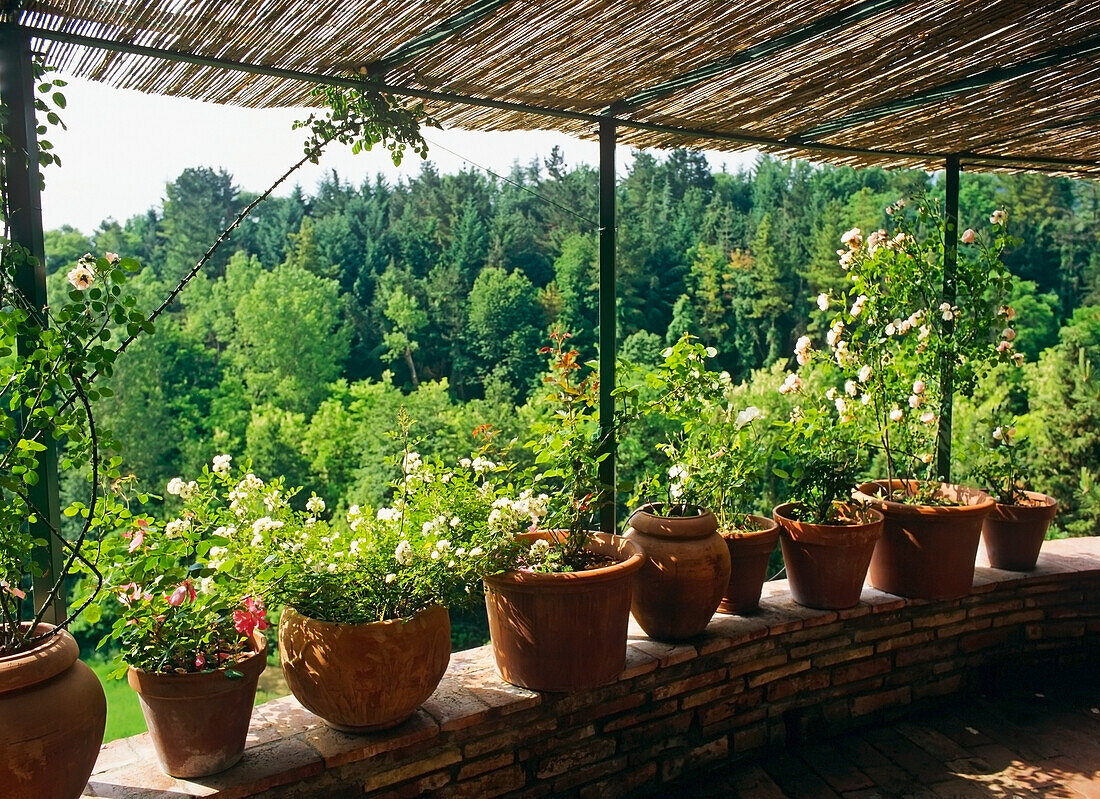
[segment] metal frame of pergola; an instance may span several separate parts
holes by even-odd
[[[307,91],[293,92],[294,85],[364,88],[427,101],[447,110],[442,121],[473,129],[550,127],[599,138],[599,347],[601,420],[612,419],[616,351],[615,294],[615,149],[618,141],[641,146],[706,146],[759,150],[851,165],[917,166],[946,169],[945,299],[954,299],[959,180],[961,169],[1033,171],[1100,177],[1100,148],[1095,143],[1100,117],[1100,19],[1087,0],[1031,4],[1025,0],[824,0],[816,10],[782,0],[703,3],[698,15],[719,14],[714,19],[692,20],[684,2],[623,3],[583,0],[557,10],[610,42],[602,51],[612,84],[596,97],[580,97],[587,87],[571,85],[557,93],[553,78],[571,65],[587,63],[549,4],[511,0],[453,0],[368,3],[362,7],[412,8],[420,17],[405,22],[415,32],[362,59],[316,68],[323,41],[309,54],[278,51],[279,23],[313,25],[320,0],[214,3],[197,0],[160,0],[132,4],[71,0],[6,3],[0,23],[0,93],[9,109],[8,126],[17,158],[9,158],[9,168],[11,238],[36,255],[38,265],[21,273],[19,284],[36,303],[45,304],[45,272],[33,97],[32,48],[37,47],[80,75],[143,90],[253,106],[306,104]],[[809,55],[819,50],[826,67],[846,50],[835,38],[871,22],[915,31],[909,54],[914,65],[928,63],[932,81],[838,109],[836,89],[817,89],[821,101],[791,93],[775,120],[810,112],[813,125],[769,127],[768,120],[727,120],[713,109],[727,94],[743,107],[754,95],[737,97],[737,75],[770,68],[792,69],[791,54],[800,55],[808,85],[827,80]],[[550,21],[538,24],[559,32],[563,60],[557,73],[545,69],[526,86],[493,89],[465,77],[446,80],[439,63],[446,55],[456,74],[479,66],[462,63],[462,47],[554,54],[553,44],[524,32],[525,18],[545,5]],[[648,9],[676,40],[662,43],[659,30],[645,32],[656,44],[678,49],[685,67],[655,48],[652,80],[646,71],[615,65],[616,42],[633,51],[638,43],[616,20]],[[923,52],[922,37],[972,45],[978,53],[998,31],[1016,39],[969,70],[941,62],[947,55]],[[226,29],[196,42],[204,8],[212,14],[223,7],[245,19],[268,14],[275,26],[237,34]],[[44,460],[34,499],[46,513],[43,526],[59,519],[56,453]],[[1019,109],[988,122],[990,134],[982,141],[966,129],[969,120],[985,118],[969,99],[986,91]],[[951,392],[950,373],[945,378],[938,466],[946,476],[950,465]],[[853,80],[872,87],[886,81],[871,58],[852,63]],[[1034,86],[1081,88],[1052,113]],[[714,40],[733,26],[735,14],[744,14],[746,41],[715,47]],[[601,464],[601,482],[615,486],[615,443],[607,426],[609,456]],[[988,17],[1015,11],[1034,13],[1034,29]],[[60,546],[42,554],[47,574],[61,566]],[[614,502],[602,510],[601,528],[616,529]],[[926,129],[913,132],[913,114],[931,116]],[[370,38],[368,20],[351,32]],[[896,120],[900,134],[893,140],[885,133]],[[882,144],[867,145],[869,134],[887,138]],[[487,54],[483,73],[500,76],[492,67]],[[710,111],[695,119],[693,102]],[[943,33],[956,24],[963,32]]]

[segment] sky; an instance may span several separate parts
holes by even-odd
[[[122,90],[60,74],[69,84],[62,90],[68,103],[61,115],[68,130],[52,129],[46,137],[62,160],[62,168],[49,167],[42,201],[44,229],[49,230],[68,224],[90,235],[106,217],[124,221],[161,204],[165,186],[189,166],[227,170],[239,189],[260,193],[301,156],[305,132],[292,130],[292,123],[309,113],[299,109],[246,109]],[[506,175],[514,164],[548,156],[553,146],[561,146],[568,166],[598,163],[598,144],[547,131],[489,133],[428,129],[429,158],[443,174],[454,173],[473,164]],[[333,144],[317,166],[307,165],[275,193],[285,195],[297,184],[310,195],[323,175],[334,169],[343,181],[357,185],[381,172],[392,182],[419,173],[422,162],[418,155],[408,155],[400,168],[395,168],[383,148],[353,156],[349,148]],[[706,153],[713,170],[725,167],[734,171],[753,162],[755,155]],[[620,147],[616,155],[617,171],[623,176],[630,161],[630,149]]]

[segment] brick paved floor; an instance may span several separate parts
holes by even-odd
[[[994,698],[959,698],[941,712],[928,713],[900,722],[786,750],[754,762],[731,765],[723,770],[696,775],[663,791],[663,797],[771,799],[1100,799],[1100,675],[1092,675],[1074,685],[1041,693],[1019,691]]]

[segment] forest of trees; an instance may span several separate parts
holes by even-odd
[[[301,190],[262,202],[157,326],[157,332],[125,352],[110,383],[114,394],[99,401],[99,418],[121,440],[126,468],[155,490],[175,475],[193,475],[217,453],[251,459],[258,474],[285,474],[289,483],[315,489],[334,505],[379,502],[393,473],[384,460],[397,446],[387,435],[400,405],[409,407],[423,451],[454,458],[470,453],[472,428],[489,420],[509,435],[523,434],[547,359],[538,353],[552,328],[568,330],[585,357],[594,357],[597,334],[597,172],[589,166],[569,167],[556,150],[499,180],[471,170],[442,176],[428,163],[415,178],[392,185],[379,178],[354,187],[331,173],[310,195]],[[618,189],[620,353],[635,362],[655,363],[666,344],[688,330],[719,350],[718,365],[741,383],[746,402],[769,403],[798,336],[822,328],[814,297],[844,283],[835,257],[843,230],[886,227],[885,207],[901,197],[943,193],[938,177],[919,171],[852,170],[761,158],[749,172],[714,172],[701,154],[678,149],[660,157],[638,152]],[[1007,256],[1017,282],[1018,348],[1029,360],[1019,380],[994,375],[959,412],[964,439],[985,403],[1007,401],[1027,422],[1033,483],[1067,503],[1061,529],[1091,535],[1100,516],[1100,265],[1100,184],[1032,175],[962,175],[960,227],[981,227],[995,207],[1007,208],[1010,232],[1024,242]],[[146,266],[132,284],[147,311],[158,304],[251,198],[223,171],[194,167],[166,186],[162,207],[120,223],[107,219],[89,236],[68,226],[45,234],[51,294],[56,296],[72,263],[86,251],[134,256]]]

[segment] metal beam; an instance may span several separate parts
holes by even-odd
[[[617,532],[616,513],[617,509],[616,440],[614,421],[615,400],[612,393],[615,387],[615,372],[617,349],[616,312],[616,178],[615,159],[616,135],[615,120],[609,118],[601,121],[599,128],[599,344],[599,414],[605,458],[599,465],[599,479],[606,493],[600,504],[600,530],[611,535]]]
[[[901,5],[909,4],[913,0],[866,0],[849,8],[830,14],[797,29],[760,43],[666,81],[612,104],[609,109],[612,114],[620,114],[657,101],[734,70],[749,63],[803,43],[833,30],[849,27],[875,15]]]
[[[995,68],[902,98],[849,114],[793,136],[789,140],[794,143],[817,140],[854,126],[874,121],[890,115],[954,97],[971,91],[1016,78],[1069,61],[1100,55],[1100,37],[1094,37],[1078,44],[1062,47],[1010,66]]]
[[[1003,137],[999,139],[983,141],[980,146],[984,148],[995,147],[1010,141],[1025,141],[1050,132],[1081,126],[1089,125],[1096,122],[1100,122],[1100,112],[1087,115],[1048,123],[1039,128],[1020,132],[1011,136]]]
[[[946,173],[944,221],[944,267],[942,289],[942,301],[954,307],[957,295],[958,225],[960,176],[960,162],[958,156],[948,156],[946,162]],[[937,436],[937,470],[941,479],[950,483],[954,381],[954,363],[948,358],[944,358],[941,363],[940,385],[941,400]],[[949,337],[954,335],[955,322],[952,318],[944,323],[944,334]]]
[[[442,41],[492,15],[495,11],[514,0],[477,0],[473,4],[448,18],[430,30],[392,50],[380,59],[364,66],[359,70],[362,74],[378,77],[383,76],[396,67],[426,51]]]
[[[279,68],[148,47],[77,34],[25,26],[24,30],[31,36],[111,51],[297,81],[309,84],[371,90],[400,96],[581,121],[597,125],[609,118],[622,128],[734,143],[751,147],[798,149],[825,154],[926,160],[938,160],[942,154],[911,151],[850,147],[809,142],[801,143],[750,134],[722,132],[709,129],[643,122],[624,118],[451,93],[419,89],[360,78],[344,77]],[[963,152],[958,154],[963,162],[973,159],[989,165],[1023,169],[1042,169],[1056,171],[1080,171],[1100,169],[1100,160],[1059,159],[1055,158],[1027,159]]]
[[[48,320],[40,313],[47,304],[36,118],[34,108],[34,77],[29,38],[13,19],[0,20],[0,96],[9,113],[5,129],[11,145],[4,154],[9,236],[11,241],[31,256],[27,262],[16,261],[16,285],[39,314],[38,323],[45,325]],[[33,538],[47,542],[34,550],[34,559],[44,574],[33,579],[33,596],[36,610],[40,610],[65,565],[64,551],[54,532],[60,530],[60,508],[57,448],[52,436],[45,436],[45,450],[39,454],[36,484],[28,487],[29,499],[36,511],[37,519],[30,528]],[[65,595],[63,591],[43,617],[46,622],[61,624],[66,617]],[[19,355],[28,355],[29,342],[20,339],[18,345]]]

